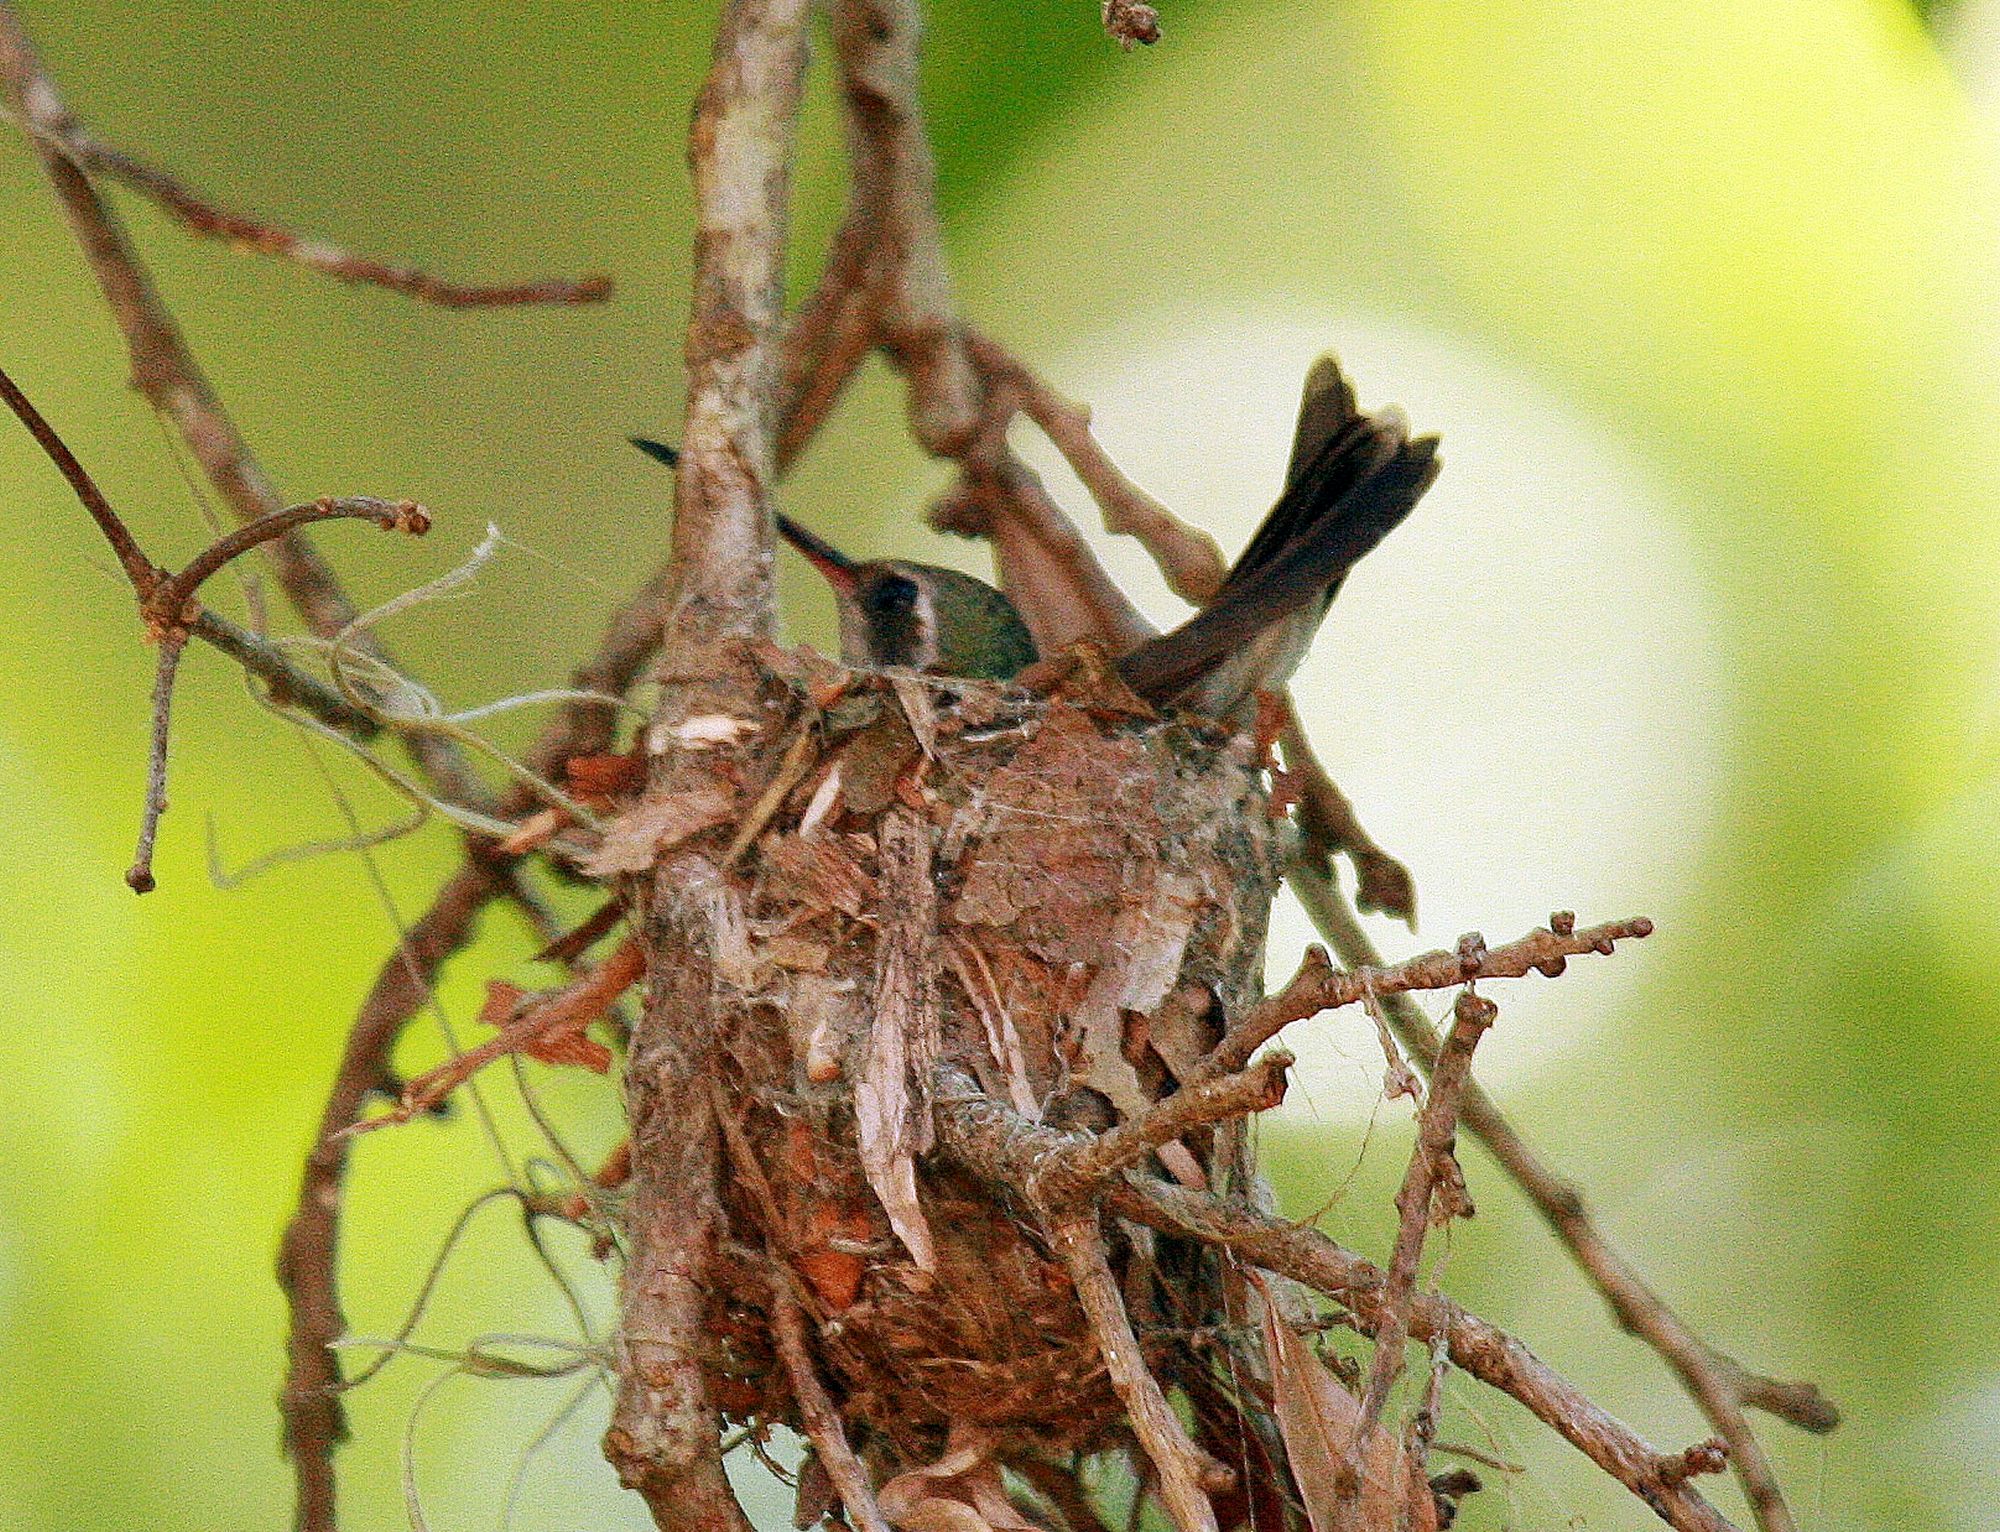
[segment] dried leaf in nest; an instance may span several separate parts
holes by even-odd
[[[606,878],[643,872],[652,868],[660,853],[728,819],[734,807],[734,797],[719,785],[646,799],[609,823],[597,848],[582,860],[581,866],[590,876]]]
[[[645,785],[646,765],[643,755],[635,750],[621,753],[571,756],[564,764],[565,777],[570,793],[594,808],[608,808],[613,799],[630,797],[639,793]]]
[[[907,1532],[1043,1532],[1016,1509],[1004,1490],[988,1433],[955,1427],[945,1455],[936,1463],[897,1475],[880,1488],[877,1502],[890,1521]]]
[[[1363,1451],[1354,1454],[1355,1433],[1361,1422],[1360,1402],[1325,1366],[1268,1302],[1263,1303],[1263,1330],[1279,1429],[1313,1532],[1366,1532],[1376,1528],[1406,1526],[1413,1532],[1438,1532],[1435,1504],[1423,1471],[1379,1423],[1370,1429]]]
[[[795,1202],[790,1214],[794,1229],[792,1266],[830,1310],[840,1314],[856,1304],[866,1271],[866,1261],[857,1248],[870,1244],[876,1232],[867,1207],[820,1162],[810,1129],[796,1118],[788,1124],[788,1184]]]
[[[933,956],[937,905],[928,825],[900,806],[884,816],[879,829],[885,904],[876,962],[876,984],[865,1066],[853,1094],[861,1164],[893,1227],[919,1268],[934,1273],[937,1261],[934,1243],[915,1186],[915,1156],[929,1147],[930,1123],[927,1084],[940,1044]]]
[[[867,820],[880,813],[896,796],[896,781],[922,757],[923,747],[900,711],[885,707],[878,718],[844,746],[839,755],[844,805],[849,813]]]
[[[875,879],[860,863],[852,846],[838,837],[800,833],[768,836],[760,850],[767,876],[783,887],[789,896],[820,910],[836,910],[852,918],[859,916],[875,897]]]

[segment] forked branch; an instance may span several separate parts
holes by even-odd
[[[1813,1433],[1831,1432],[1840,1422],[1839,1410],[1813,1383],[1778,1380],[1754,1372],[1707,1343],[1649,1286],[1597,1225],[1577,1188],[1554,1172],[1526,1142],[1475,1080],[1465,1085],[1460,1116],[1531,1201],[1608,1304],[1622,1328],[1646,1342],[1666,1362],[1721,1437],[1763,1532],[1793,1532],[1796,1526],[1773,1467],[1744,1410],[1754,1406]],[[1301,856],[1290,863],[1286,876],[1316,925],[1345,963],[1364,970],[1383,959],[1333,884],[1322,857]],[[1437,1067],[1442,1042],[1426,1014],[1404,994],[1382,991],[1382,1005],[1392,1030],[1428,1073]]]

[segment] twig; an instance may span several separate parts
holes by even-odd
[[[205,608],[197,608],[188,625],[189,632],[232,658],[270,685],[280,698],[306,709],[327,723],[365,741],[380,732],[380,725],[371,717],[354,708],[331,687],[301,669],[269,642]],[[94,481],[62,439],[5,371],[0,369],[0,395],[53,462],[106,537],[143,606],[169,574],[151,561]]]
[[[1261,1045],[1288,1025],[1327,1010],[1411,991],[1444,989],[1488,979],[1521,977],[1535,971],[1552,978],[1562,972],[1569,957],[1591,953],[1610,954],[1618,941],[1650,936],[1653,922],[1639,917],[1581,929],[1557,916],[1551,924],[1502,947],[1488,949],[1476,933],[1463,937],[1452,952],[1434,951],[1391,965],[1372,964],[1341,971],[1332,967],[1321,948],[1312,948],[1294,977],[1280,993],[1258,1004],[1232,1025],[1208,1057],[1198,1066],[1189,1083],[1242,1069]],[[1425,1060],[1434,1064],[1438,1053],[1435,1034]]]
[[[305,525],[338,519],[363,519],[385,529],[421,536],[431,528],[430,513],[414,501],[388,501],[373,497],[321,498],[315,501],[291,506],[258,518],[215,540],[186,566],[160,583],[151,601],[162,621],[176,621],[180,610],[205,581],[237,557]]]
[[[1303,840],[1300,854],[1325,859],[1336,851],[1347,855],[1356,873],[1356,905],[1363,913],[1382,912],[1400,919],[1414,932],[1416,928],[1417,900],[1415,883],[1407,867],[1370,837],[1350,802],[1319,761],[1299,717],[1295,700],[1286,694],[1285,721],[1281,737],[1287,778],[1299,796],[1297,819]]]
[[[1743,1410],[1757,1407],[1808,1431],[1826,1433],[1840,1424],[1839,1410],[1812,1383],[1782,1381],[1759,1375],[1705,1342],[1644,1281],[1593,1221],[1577,1188],[1557,1175],[1516,1131],[1476,1081],[1469,1083],[1462,1097],[1461,1119],[1522,1189],[1606,1301],[1621,1327],[1646,1342],[1668,1365],[1728,1446],[1732,1464],[1763,1532],[1791,1532],[1795,1525],[1771,1463]],[[1345,962],[1358,968],[1381,963],[1381,956],[1320,865],[1294,858],[1286,876],[1317,927]],[[1425,1070],[1435,1070],[1441,1047],[1437,1032],[1421,1009],[1402,996],[1383,993],[1390,1026]]]
[[[298,667],[278,646],[201,606],[189,626],[189,633],[223,653],[266,684],[271,700],[281,705],[295,707],[359,741],[373,740],[383,729],[377,718],[355,707],[332,686]]]
[[[787,473],[824,421],[876,339],[885,266],[881,250],[881,198],[879,177],[850,125],[850,145],[854,163],[848,210],[833,238],[817,285],[787,327],[779,366],[780,416],[775,452],[779,474]]]
[[[173,175],[130,154],[99,142],[72,122],[67,136],[44,139],[69,156],[80,169],[111,177],[149,199],[195,235],[218,239],[236,247],[280,258],[344,282],[381,287],[433,305],[450,308],[580,305],[603,302],[612,294],[612,278],[598,273],[581,278],[547,278],[506,285],[470,285],[443,280],[411,267],[393,265],[347,251],[324,240],[303,236],[269,222],[234,213],[201,195]]]
[[[159,823],[166,810],[171,707],[175,679],[188,636],[185,627],[169,628],[159,636],[156,675],[152,694],[148,781],[134,861],[125,875],[125,882],[136,894],[150,893],[157,884],[151,866]]]
[[[959,334],[947,266],[935,216],[935,164],[921,114],[919,87],[921,20],[915,0],[838,0],[831,12],[833,37],[847,109],[858,199],[878,210],[881,248],[892,263],[880,296],[880,340],[893,361],[911,380],[909,423],[920,446],[935,455],[950,456],[964,450],[978,425],[977,380]]]
[[[1682,1532],[1732,1532],[1730,1523],[1683,1483],[1662,1484],[1658,1470],[1662,1455],[1533,1355],[1524,1344],[1437,1294],[1419,1294],[1411,1303],[1409,1333],[1421,1341],[1448,1345],[1453,1365],[1520,1402]],[[1154,1178],[1128,1173],[1106,1185],[1102,1208],[1111,1215],[1233,1252],[1249,1263],[1297,1281],[1345,1306],[1364,1334],[1376,1334],[1384,1320],[1385,1272],[1315,1230]],[[937,1069],[934,1097],[940,1146],[952,1160],[1004,1195],[1017,1196],[1025,1167],[1073,1153],[1084,1137],[1035,1125],[981,1090],[969,1072],[948,1062]]]
[[[286,1451],[293,1460],[297,1482],[295,1525],[299,1532],[332,1532],[337,1524],[333,1451],[346,1436],[338,1360],[330,1347],[345,1331],[337,1285],[338,1234],[344,1182],[351,1146],[346,1130],[358,1118],[369,1094],[397,1092],[389,1059],[404,1027],[423,1005],[443,964],[470,940],[478,915],[506,878],[505,868],[470,862],[452,878],[384,964],[350,1030],[302,1180],[297,1208],[285,1231],[277,1264],[278,1281],[290,1308],[287,1381],[280,1397]]]
[[[967,332],[965,345],[991,386],[1010,391],[1019,406],[1063,456],[1100,509],[1108,532],[1135,537],[1149,550],[1174,592],[1199,607],[1213,598],[1227,567],[1215,538],[1180,519],[1121,470],[1092,433],[1090,409],[1064,396],[1012,353],[981,333]]]
[[[798,110],[806,61],[807,0],[732,0],[725,8],[690,132],[690,161],[697,201],[694,301],[686,343],[687,405],[678,471],[670,611],[664,636],[670,670],[655,721],[665,735],[696,712],[748,713],[755,681],[745,670],[744,647],[774,635],[771,486],[775,471],[777,341],[781,327],[784,242]],[[604,1448],[624,1483],[642,1493],[661,1532],[750,1532],[719,1456],[720,1423],[703,1368],[711,1349],[709,1285],[720,1223],[718,1131],[706,1088],[717,1053],[715,958],[717,909],[700,888],[657,884],[645,935],[652,987],[628,1055],[627,1091],[634,1150],[629,1216],[632,1244],[618,1344],[616,1398]],[[711,763],[671,750],[656,758],[650,791],[664,793],[710,779]]]
[[[433,1109],[454,1090],[488,1064],[507,1054],[526,1050],[540,1040],[576,1030],[601,1014],[642,976],[645,953],[636,936],[625,941],[592,970],[561,989],[545,995],[484,1042],[453,1057],[407,1084],[392,1111],[353,1125],[349,1132],[360,1132],[406,1122]]]
[[[0,369],[0,396],[57,468],[99,528],[138,595],[144,600],[167,574],[146,556],[136,539],[65,442],[5,371]]]
[[[877,1504],[868,1476],[848,1439],[845,1428],[814,1367],[806,1337],[804,1318],[788,1274],[774,1266],[771,1275],[773,1336],[807,1435],[839,1496],[850,1522],[862,1532],[890,1532],[889,1524]]]
[[[1377,1426],[1390,1390],[1402,1371],[1404,1349],[1420,1260],[1433,1214],[1434,1196],[1451,1157],[1461,1095],[1469,1079],[1473,1052],[1498,1010],[1467,987],[1455,1004],[1455,1019],[1432,1076],[1429,1095],[1419,1117],[1417,1139],[1396,1201],[1399,1227],[1382,1294],[1382,1317],[1375,1334],[1375,1352],[1362,1396],[1351,1457],[1357,1461],[1364,1442]]]
[[[248,523],[284,505],[194,357],[182,333],[118,219],[64,145],[83,131],[39,60],[11,2],[0,0],[0,93],[37,155],[127,345],[135,386],[162,416],[172,421],[206,479],[237,519]],[[331,639],[359,615],[334,572],[302,533],[295,529],[265,545],[281,587],[311,631]],[[405,747],[444,797],[470,805],[482,804],[486,794],[452,742],[434,734],[406,734]],[[389,656],[370,639],[369,655],[389,665]]]
[[[1159,1493],[1179,1532],[1217,1532],[1217,1523],[1205,1484],[1204,1458],[1169,1405],[1140,1348],[1104,1249],[1094,1210],[1086,1216],[1062,1220],[1047,1230],[1051,1245],[1066,1265],[1130,1424],[1155,1471]]]
[[[1079,1191],[1093,1189],[1111,1177],[1133,1167],[1163,1146],[1203,1127],[1275,1107],[1285,1098],[1287,1072],[1296,1060],[1281,1049],[1261,1059],[1244,1072],[1199,1081],[1162,1098],[1136,1116],[1101,1133],[1065,1160],[1061,1167],[1062,1181]],[[1046,1170],[1036,1185],[1047,1189],[1048,1177]]]
[[[955,312],[935,204],[934,166],[924,131],[917,81],[920,33],[915,0],[837,0],[832,13],[835,45],[848,109],[857,178],[870,177],[880,196],[883,258],[881,336],[883,350],[908,380],[911,431],[925,451],[960,463],[962,484],[932,511],[932,522],[947,530],[990,537],[1003,581],[1045,654],[1081,638],[1100,638],[1119,650],[1152,635],[1152,628],[1092,556],[1087,544],[1035,475],[1007,446],[1005,432],[1015,406],[986,385],[967,350],[965,333]]]
[[[111,546],[134,589],[141,613],[159,649],[152,697],[148,784],[137,851],[125,881],[138,894],[156,887],[151,865],[159,823],[167,807],[166,786],[173,688],[187,640],[195,634],[238,659],[287,699],[305,705],[336,728],[358,723],[351,731],[365,738],[379,731],[379,724],[332,689],[296,669],[273,646],[214,615],[193,600],[202,583],[238,555],[313,521],[361,518],[389,528],[420,534],[429,528],[429,514],[413,502],[389,502],[371,498],[327,499],[274,512],[216,540],[178,573],[171,574],[153,562],[72,451],[8,374],[0,369],[0,397],[52,461]]]

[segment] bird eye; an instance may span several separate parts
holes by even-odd
[[[914,608],[917,596],[917,587],[914,581],[900,575],[889,575],[872,584],[862,598],[864,607],[873,615],[892,616],[909,612]]]

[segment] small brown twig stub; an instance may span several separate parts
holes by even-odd
[[[1128,53],[1136,44],[1149,46],[1158,42],[1162,35],[1157,9],[1143,0],[1103,0],[1101,11],[1103,24],[1108,35]]]
[[[175,679],[188,636],[184,626],[164,630],[159,639],[155,682],[152,694],[148,779],[135,858],[124,879],[134,893],[151,893],[157,884],[151,866],[159,823],[166,810],[171,706]]]

